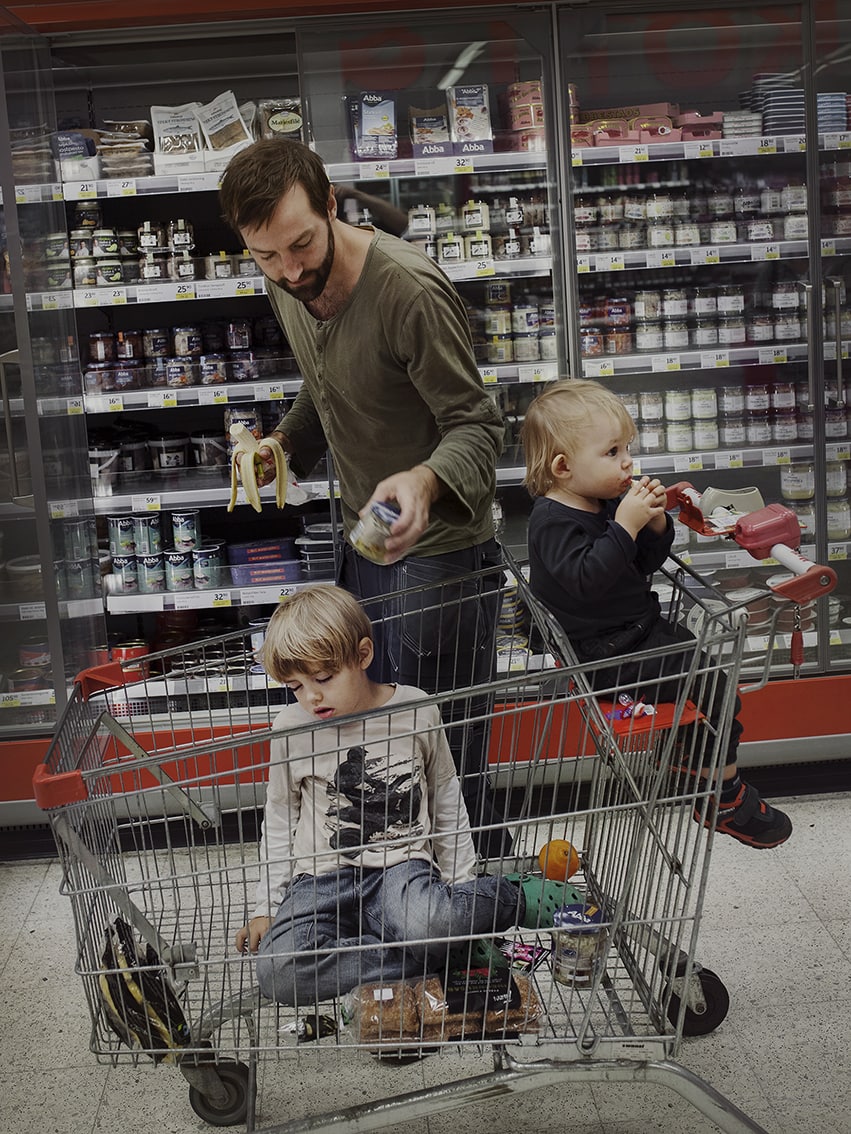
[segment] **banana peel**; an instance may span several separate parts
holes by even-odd
[[[230,433],[235,443],[231,463],[231,493],[227,511],[232,512],[236,504],[238,492],[238,484],[241,479],[246,500],[259,514],[262,510],[258,474],[262,474],[262,463],[259,453],[261,446],[271,450],[275,464],[275,500],[277,508],[282,509],[286,502],[288,473],[285,453],[279,442],[274,437],[265,437],[259,442],[243,423],[236,423],[230,426]]]

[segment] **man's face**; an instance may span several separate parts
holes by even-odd
[[[305,190],[301,185],[295,185],[282,199],[268,224],[240,230],[246,246],[251,253],[264,275],[301,302],[308,303],[318,298],[325,288],[334,263],[335,244],[331,218],[334,214],[333,193],[329,197],[328,215],[319,215],[311,209]]]

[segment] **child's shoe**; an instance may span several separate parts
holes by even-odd
[[[743,782],[733,800],[719,803],[716,815],[713,804],[704,823],[705,827],[714,827],[717,832],[728,835],[745,844],[760,849],[769,849],[780,845],[788,839],[792,831],[792,822],[786,814],[762,800],[755,788]],[[695,818],[700,822],[700,814],[696,811]]]
[[[500,946],[503,940],[486,937],[482,937],[459,943],[451,947],[448,953],[447,966],[449,970],[466,970],[478,968],[486,968],[490,970],[495,970],[508,968],[510,963],[508,958],[502,952]]]
[[[520,923],[522,927],[533,929],[550,929],[553,925],[553,915],[556,910],[564,905],[584,902],[584,895],[569,882],[556,880],[550,880],[538,875],[509,874],[504,877],[519,886],[525,898],[525,913]]]

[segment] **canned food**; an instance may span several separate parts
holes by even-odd
[[[193,548],[191,552],[194,586],[198,589],[215,589],[222,586],[225,567],[225,557],[223,545],[219,543],[204,543],[199,546]]]
[[[175,550],[184,551],[190,551],[200,544],[200,514],[198,510],[193,510],[182,512],[173,512],[171,517],[173,544]]]
[[[198,361],[200,385],[208,385],[223,384],[227,382],[227,362],[225,356],[221,354],[207,354],[201,356]]]
[[[146,642],[140,639],[118,643],[112,647],[112,661],[121,663],[125,672],[138,677],[147,677],[149,668],[144,660],[150,652],[150,648]]]
[[[172,354],[171,333],[168,328],[152,328],[142,331],[143,351],[144,356],[149,359],[158,358],[166,358]]]
[[[90,363],[86,366],[83,377],[84,389],[90,393],[97,393],[114,388],[111,375],[112,364],[107,362],[101,363]]]
[[[113,575],[115,582],[116,591],[120,593],[135,593],[139,591],[138,569],[136,556],[132,554],[123,555],[113,555],[112,559]]]
[[[352,530],[349,537],[352,545],[358,553],[375,563],[386,565],[395,561],[395,557],[388,556],[385,550],[385,545],[392,525],[400,516],[400,508],[393,503],[375,501],[364,516],[360,518]]]
[[[36,636],[23,639],[19,647],[19,663],[22,668],[48,668],[52,662],[47,638]]]
[[[26,667],[15,670],[8,677],[9,692],[30,692],[49,688],[49,684],[43,669]]]
[[[124,556],[133,555],[136,550],[134,517],[126,515],[107,516],[109,544],[110,553],[114,556]]]
[[[138,578],[138,588],[140,593],[162,593],[165,589],[165,574],[163,552],[137,556]]]
[[[154,554],[162,551],[162,541],[161,518],[158,512],[134,514],[131,518],[133,523],[135,550],[137,554]]]
[[[194,589],[194,580],[192,554],[191,550],[175,550],[164,551],[165,583],[167,591],[185,591]]]

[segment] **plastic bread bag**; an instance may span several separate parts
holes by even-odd
[[[428,977],[414,986],[414,996],[420,1017],[422,1038],[430,1040],[454,1040],[537,1031],[541,1006],[530,980],[526,976],[503,969],[473,969],[450,972],[444,984],[439,976]]]
[[[367,983],[355,987],[343,1000],[344,1019],[351,1029],[357,1042],[396,1042],[419,1038],[419,1018],[413,990],[410,983],[404,981]]]

